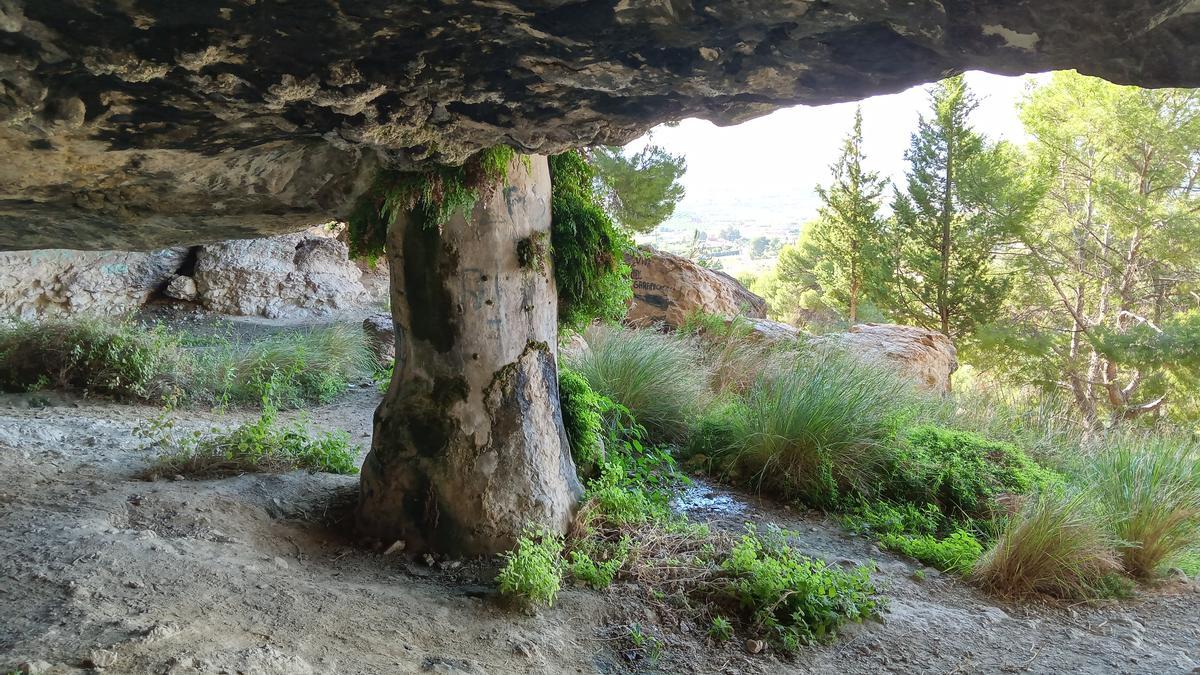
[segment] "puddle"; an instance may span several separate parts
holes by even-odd
[[[711,517],[736,517],[743,516],[749,509],[749,505],[732,495],[708,484],[701,480],[693,479],[693,484],[683,488],[671,503],[672,509],[683,515],[690,516],[703,515]]]

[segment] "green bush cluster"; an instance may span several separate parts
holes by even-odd
[[[931,424],[921,424],[906,430],[889,454],[884,471],[882,497],[896,502],[919,504],[936,504],[946,513],[961,517],[988,517],[993,509],[997,497],[1006,494],[1020,495],[1061,481],[1061,477],[1039,466],[1018,448],[1010,444],[987,439],[975,433],[939,427]]]
[[[977,560],[983,552],[983,546],[974,533],[958,528],[947,536],[942,538],[929,534],[920,535],[892,534],[885,534],[880,537],[880,542],[884,547],[916,559],[940,570],[965,575],[971,572]]]
[[[558,376],[559,401],[564,425],[575,466],[581,477],[586,478],[596,475],[604,459],[604,412],[613,405],[594,391],[583,376],[567,367],[560,366]]]
[[[595,191],[595,171],[580,151],[572,150],[549,158],[552,183],[552,219],[551,242],[558,295],[559,324],[579,331],[594,320],[615,321],[624,316],[627,304],[632,297],[631,270],[624,257],[633,250],[632,240],[619,228],[605,211]]]
[[[176,387],[180,373],[186,369],[187,360],[178,338],[160,325],[147,329],[128,322],[97,319],[76,319],[17,324],[0,327],[0,389],[7,391],[25,391],[46,388],[59,388],[121,399],[156,400]]]
[[[0,329],[0,390],[21,391],[51,387],[127,400],[192,402],[224,405],[253,405],[267,398],[277,407],[300,407],[310,402],[326,403],[345,391],[351,382],[370,373],[374,367],[363,333],[357,327],[341,325],[298,331],[245,343],[223,336],[197,336],[169,330],[161,326],[147,327],[125,320],[77,319],[19,324]]]
[[[211,478],[257,472],[284,472],[298,469],[339,474],[357,474],[356,459],[360,449],[350,445],[348,434],[342,430],[312,437],[301,421],[286,427],[279,424],[276,409],[268,402],[264,402],[264,408],[259,418],[224,433],[214,428],[212,435],[194,434],[175,439],[170,436],[171,427],[161,421],[151,426],[160,433],[159,444],[170,448],[146,471],[147,476],[178,475],[194,478]]]

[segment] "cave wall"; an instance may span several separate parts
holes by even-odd
[[[873,0],[450,0],[398,3],[391,0],[193,0],[0,0],[0,228],[0,249],[54,248],[146,249],[295,230],[324,217],[342,215],[381,164],[402,167],[428,162],[458,163],[480,148],[505,143],[525,152],[547,153],[582,144],[623,143],[662,121],[694,116],[731,125],[788,105],[829,103],[891,92],[971,67],[1009,73],[1072,67],[1119,82],[1155,86],[1200,86],[1200,5],[1194,0],[944,0],[940,2],[888,2]]]

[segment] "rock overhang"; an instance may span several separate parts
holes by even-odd
[[[691,116],[731,125],[789,105],[831,103],[887,93],[973,67],[1009,74],[1070,67],[1117,82],[1154,86],[1200,86],[1200,6],[1193,0],[1043,0],[1036,2],[969,0],[894,2],[871,0],[456,0],[398,3],[388,0],[194,0],[183,4],[136,0],[0,0],[0,249],[60,247],[143,249],[286,231],[346,211],[380,166],[412,167],[431,162],[458,163],[479,149],[499,144],[542,154],[578,145],[627,142],[657,123]]]

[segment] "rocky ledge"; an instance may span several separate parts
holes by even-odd
[[[54,248],[147,249],[295,230],[314,221],[342,214],[381,164],[403,167],[425,162],[457,163],[480,148],[506,143],[525,152],[545,153],[576,145],[625,142],[662,121],[694,116],[729,125],[797,103],[819,104],[890,92],[970,67],[1010,73],[1071,67],[1116,81],[1153,86],[1200,86],[1200,10],[1194,0],[1135,0],[1097,3],[1092,0],[881,2],[875,0],[449,0],[399,3],[388,0],[192,0],[185,2],[62,0],[1,0],[0,10],[0,249]]]

